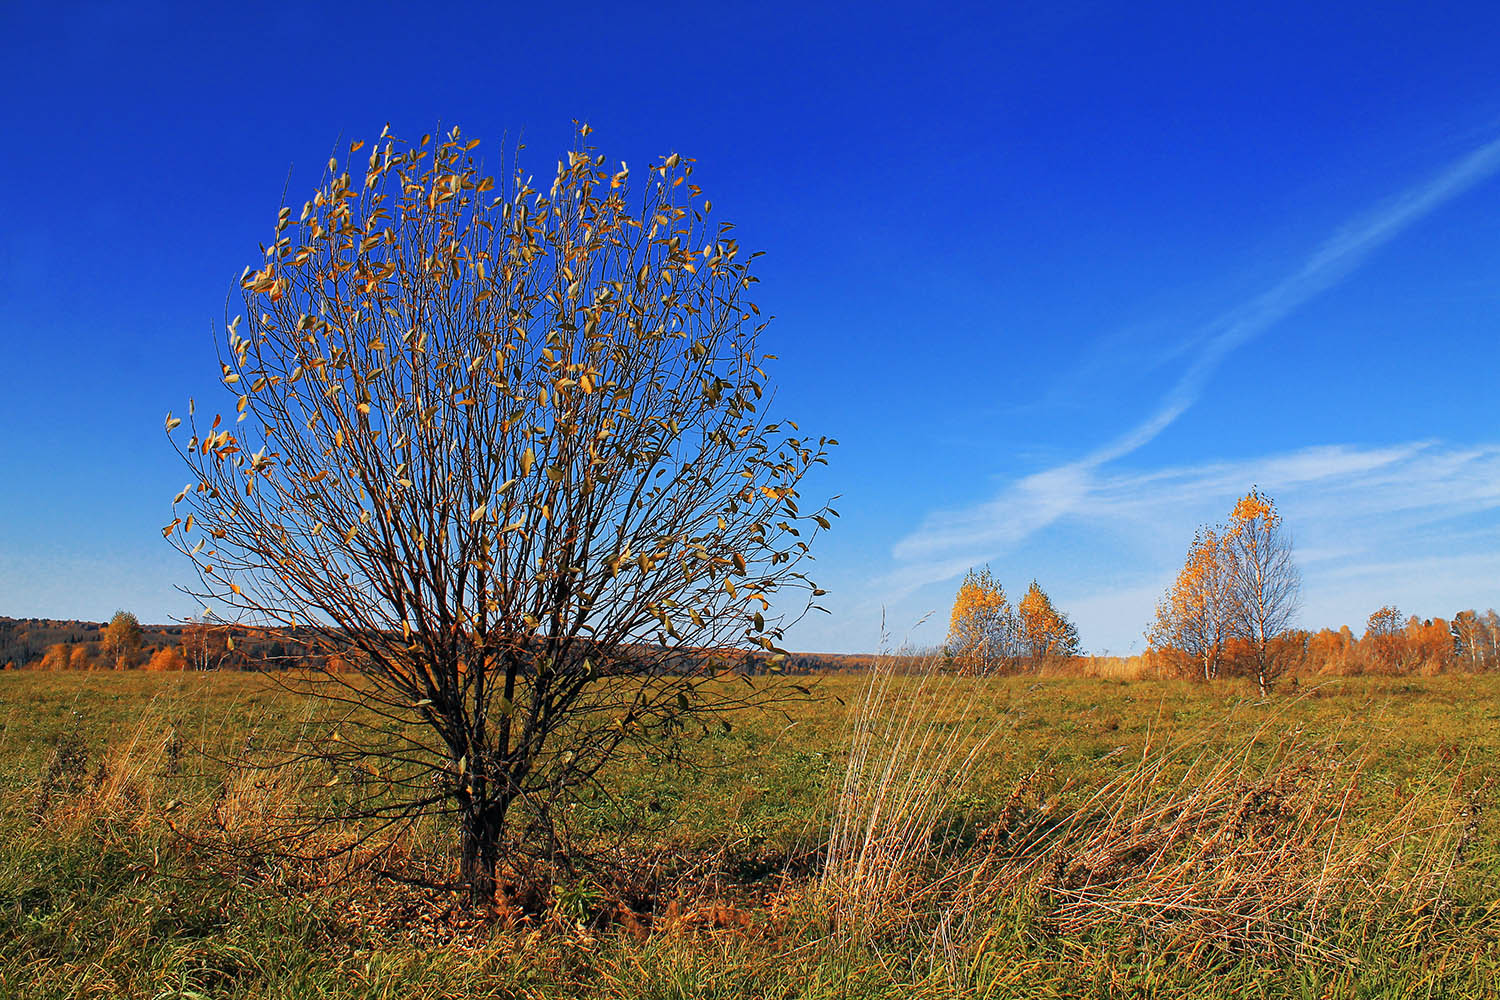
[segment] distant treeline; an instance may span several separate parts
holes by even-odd
[[[327,653],[310,637],[303,639],[279,633],[273,635],[253,628],[215,624],[136,625],[133,618],[122,613],[109,623],[34,618],[20,619],[0,617],[0,669],[76,670],[105,669],[262,671],[313,666],[338,671],[348,666],[338,653]],[[781,672],[795,674],[865,670],[874,663],[875,657],[864,654],[791,653],[781,665]],[[768,669],[765,653],[736,652],[732,657],[737,669],[755,673]],[[117,624],[128,617],[128,625]]]
[[[304,661],[310,656],[310,643],[269,636],[250,628],[192,623],[173,625],[135,625],[133,617],[117,614],[115,622],[130,619],[122,637],[110,635],[114,624],[37,618],[19,619],[0,617],[0,667],[7,669],[141,669],[174,670],[201,669],[256,670],[276,669]]]
[[[1290,629],[1272,639],[1272,657],[1284,675],[1430,674],[1453,671],[1487,671],[1500,669],[1500,614],[1493,609],[1481,613],[1471,609],[1458,612],[1450,619],[1407,616],[1389,605],[1371,614],[1358,638],[1348,625],[1316,631]],[[1137,673],[1202,678],[1205,653],[1162,643],[1137,659]],[[1211,651],[1218,666],[1213,675],[1242,676],[1253,671],[1253,658],[1243,639],[1229,638]]]
[[[260,671],[302,667],[343,668],[338,655],[314,652],[314,643],[237,626],[191,624],[138,626],[139,643],[117,648],[109,642],[110,623],[0,617],[0,669],[79,669],[213,670]],[[1274,639],[1274,655],[1287,675],[1424,673],[1500,670],[1500,612],[1461,610],[1450,619],[1406,617],[1388,606],[1372,614],[1358,638],[1349,626],[1311,631],[1292,629]],[[1050,657],[1030,672],[1140,677],[1153,676],[1202,676],[1201,656],[1168,646],[1131,658],[1072,656]],[[797,652],[787,655],[780,672],[798,675],[865,672],[883,658],[877,655]],[[1221,676],[1254,676],[1255,661],[1243,640],[1229,639],[1220,651]],[[763,654],[740,654],[749,660],[736,665],[749,672],[764,671]],[[954,661],[951,650],[928,654]]]

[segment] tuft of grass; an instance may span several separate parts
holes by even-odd
[[[1034,768],[1014,781],[1003,806],[987,815],[973,811],[970,789],[976,762],[997,732],[975,721],[973,689],[960,679],[940,675],[935,661],[914,672],[876,671],[852,712],[848,763],[834,805],[829,842],[817,894],[835,931],[856,941],[905,934],[928,938],[930,952],[952,968],[972,942],[993,937],[996,913],[1011,913],[1031,931],[1066,941],[1122,929],[1146,935],[1168,950],[1259,956],[1267,962],[1355,962],[1351,941],[1367,940],[1375,928],[1412,929],[1412,915],[1451,913],[1461,902],[1456,887],[1477,834],[1492,778],[1466,788],[1461,767],[1436,771],[1393,812],[1376,815],[1363,809],[1371,752],[1354,750],[1339,734],[1314,739],[1294,725],[1278,731],[1276,715],[1244,730],[1230,715],[1183,739],[1148,740],[1128,768],[1091,784]]]
[[[818,890],[835,928],[856,938],[875,934],[908,917],[915,885],[925,877],[967,820],[958,806],[971,784],[976,767],[999,731],[998,720],[976,711],[976,699],[982,688],[974,679],[941,672],[939,657],[879,657],[850,710],[847,765],[833,796],[830,829]]]

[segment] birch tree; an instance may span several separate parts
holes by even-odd
[[[1003,587],[987,568],[979,571],[969,570],[956,595],[950,618],[948,642],[949,651],[962,670],[969,673],[983,674],[1005,669],[1015,661],[1018,644],[1018,620]]]
[[[1234,607],[1227,540],[1217,529],[1199,528],[1191,544],[1182,570],[1157,607],[1156,617],[1146,636],[1151,647],[1162,653],[1190,658],[1206,681],[1214,680],[1219,674],[1225,644],[1233,626]]]
[[[1293,560],[1292,537],[1273,501],[1254,488],[1234,505],[1225,537],[1233,608],[1234,632],[1248,643],[1261,697],[1268,695],[1281,667],[1272,641],[1289,629],[1299,611],[1300,573]]]

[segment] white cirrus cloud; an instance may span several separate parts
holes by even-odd
[[[1164,489],[1182,488],[1172,480],[1186,476],[1191,487],[1215,495],[1212,466],[1192,471],[1168,470],[1135,477],[1105,475],[1107,466],[1143,447],[1184,415],[1198,399],[1207,380],[1229,354],[1353,272],[1368,256],[1424,217],[1500,171],[1500,139],[1496,139],[1455,160],[1431,178],[1339,228],[1291,272],[1268,289],[1232,307],[1192,338],[1196,346],[1191,361],[1150,415],[1114,440],[1079,458],[1017,479],[992,499],[958,510],[935,512],[893,546],[890,554],[897,565],[873,581],[887,589],[886,598],[897,601],[926,585],[953,578],[965,566],[988,562],[1068,516],[1086,516],[1106,506],[1111,517],[1130,516],[1117,492],[1152,481]],[[1328,447],[1308,449],[1267,461],[1257,482],[1293,485],[1362,472],[1372,475],[1423,448],[1419,444],[1364,451]],[[1466,463],[1464,454],[1426,455],[1427,472],[1437,475],[1479,475],[1481,482],[1466,484],[1467,492],[1489,497],[1495,484],[1482,482],[1487,469],[1439,469],[1443,463]],[[1405,499],[1408,506],[1421,507],[1433,494],[1408,480],[1380,484]],[[1225,486],[1240,470],[1222,463],[1217,470]]]
[[[1238,461],[1216,461],[1141,472],[1094,469],[1086,474],[1019,483],[985,505],[933,516],[896,551],[923,557],[896,565],[871,581],[868,601],[899,609],[930,585],[950,580],[972,565],[1007,563],[1045,529],[1047,548],[1131,555],[1124,571],[1117,559],[1049,565],[1049,589],[1074,615],[1089,648],[1125,651],[1135,645],[1163,588],[1170,582],[1196,525],[1224,520],[1235,499],[1256,483],[1276,500],[1294,534],[1298,561],[1304,572],[1304,624],[1359,624],[1376,605],[1393,602],[1412,612],[1447,615],[1461,606],[1500,603],[1500,443],[1456,445],[1427,441],[1380,446],[1323,445]]]
[[[1378,580],[1378,574],[1359,570],[1401,551],[1404,565],[1432,567],[1452,559],[1453,577],[1471,585],[1500,578],[1500,538],[1493,515],[1500,503],[1500,445],[1447,446],[1427,441],[1376,447],[1325,445],[1239,462],[1210,462],[1143,472],[1111,470],[1116,462],[1147,444],[1190,411],[1225,358],[1352,273],[1377,249],[1500,170],[1499,138],[1451,162],[1434,176],[1344,224],[1277,283],[1229,309],[1188,338],[1183,354],[1188,360],[1175,382],[1145,418],[1114,439],[1074,460],[1015,479],[991,499],[959,509],[932,512],[891,547],[888,565],[858,579],[840,604],[846,623],[804,633],[817,648],[859,648],[866,643],[849,632],[882,611],[896,621],[922,619],[952,597],[938,594],[934,585],[951,581],[970,567],[993,563],[1045,536],[1059,536],[1074,553],[1107,543],[1135,560],[1109,571],[1075,558],[1070,565],[1036,567],[1054,579],[1053,596],[1088,613],[1077,622],[1087,645],[1123,650],[1134,644],[1153,603],[1146,597],[1168,583],[1194,524],[1220,519],[1253,482],[1277,497],[1299,537],[1307,570],[1305,618],[1313,622],[1350,607],[1328,598],[1335,578],[1321,575],[1323,566],[1338,566],[1346,579]],[[1404,585],[1408,603],[1447,605],[1458,592],[1440,588],[1426,572]],[[1490,518],[1478,531],[1459,522],[1477,514]],[[936,616],[917,638],[940,639]]]

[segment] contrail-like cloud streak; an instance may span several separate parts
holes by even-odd
[[[1095,470],[1144,446],[1177,421],[1200,397],[1208,379],[1226,357],[1356,270],[1370,255],[1434,211],[1500,171],[1500,142],[1498,138],[1452,163],[1434,177],[1383,206],[1351,221],[1331,236],[1293,272],[1267,290],[1235,306],[1204,327],[1196,339],[1202,343],[1195,357],[1149,417],[1107,444],[1074,461],[1018,479],[994,499],[966,509],[929,515],[919,528],[896,543],[891,553],[902,565],[878,581],[890,590],[885,599],[894,601],[925,585],[949,579],[965,567],[981,564],[1083,506],[1097,487]]]

